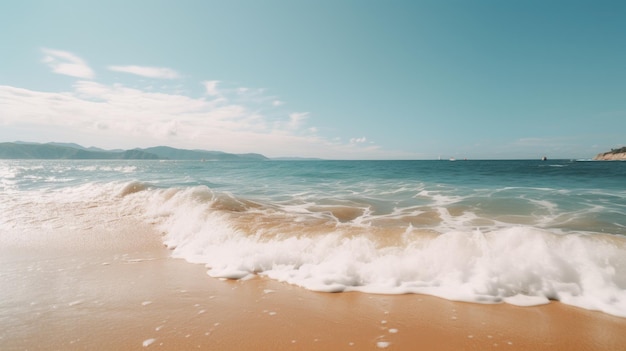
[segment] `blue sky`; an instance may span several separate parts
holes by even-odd
[[[472,159],[551,158],[586,158],[626,143],[626,1],[481,1],[307,0],[193,1],[175,0],[43,1],[1,1],[0,7],[0,141],[70,142],[106,148],[128,148],[164,145],[241,153],[258,152],[271,157],[292,156],[352,159],[429,159],[441,156]]]

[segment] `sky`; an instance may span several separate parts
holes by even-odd
[[[241,153],[256,152],[271,157],[315,157],[331,159],[433,159],[437,158],[500,159],[585,158],[626,144],[626,0],[559,1],[443,0],[430,1],[368,0],[106,0],[9,0],[0,2],[0,141],[69,142],[109,149],[163,146]]]

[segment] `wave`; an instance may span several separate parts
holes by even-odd
[[[370,293],[395,294],[417,293],[433,295],[452,300],[485,303],[507,303],[525,306],[543,304],[553,300],[588,309],[626,317],[626,241],[623,236],[598,233],[566,232],[528,225],[513,225],[477,227],[458,220],[446,220],[454,217],[446,207],[396,209],[386,216],[377,216],[363,203],[342,204],[302,203],[265,203],[241,198],[225,192],[216,192],[203,186],[188,188],[146,189],[124,195],[144,204],[145,219],[157,224],[164,234],[164,242],[172,251],[172,256],[207,265],[209,276],[232,279],[240,279],[258,275],[322,292],[360,291]]]
[[[541,198],[515,205],[525,219],[512,220],[506,211],[499,211],[508,204],[500,198],[485,204],[457,194],[416,189],[414,202],[391,202],[355,194],[338,197],[316,197],[312,194],[253,198],[241,196],[203,186],[169,187],[137,181],[104,183],[85,183],[78,186],[11,192],[0,198],[0,227],[20,234],[22,227],[39,228],[87,227],[106,221],[107,228],[126,224],[120,219],[133,216],[156,226],[163,234],[163,241],[175,257],[206,266],[208,275],[219,278],[240,279],[261,276],[323,292],[355,291],[385,294],[427,294],[453,300],[481,303],[506,303],[524,306],[543,304],[553,300],[626,318],[626,236],[618,235],[620,228],[607,234],[586,229],[598,228],[594,221],[606,223],[605,219],[591,216],[606,213],[596,207],[589,213],[559,209],[565,205]],[[84,218],[86,222],[60,222],[58,211],[64,211],[64,218]],[[592,224],[571,224],[585,219]],[[515,192],[513,203],[521,201]]]

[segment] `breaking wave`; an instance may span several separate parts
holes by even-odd
[[[588,309],[626,317],[626,242],[623,236],[597,233],[563,232],[530,225],[476,226],[466,225],[446,207],[430,206],[393,211],[383,216],[374,215],[366,204],[264,203],[240,198],[225,192],[220,193],[203,186],[188,188],[152,189],[146,192],[133,193],[134,200],[145,204],[145,217],[158,225],[164,234],[164,243],[172,250],[175,257],[206,265],[210,276],[231,279],[242,279],[258,275],[297,285],[311,290],[327,292],[356,291],[387,294],[421,293],[453,300],[483,303],[507,303],[525,306],[543,304],[553,300]],[[464,223],[477,222],[469,216]]]

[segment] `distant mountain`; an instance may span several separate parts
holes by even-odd
[[[24,143],[0,143],[0,159],[160,159],[156,155],[138,150],[114,151],[93,151],[78,145],[75,147],[70,144],[60,144],[50,143],[46,144]]]
[[[49,142],[51,143],[47,143],[47,145],[52,145],[68,147],[74,148],[91,151],[102,152],[123,152],[126,151],[122,149],[108,150],[103,149],[95,147],[90,147],[86,148],[80,145],[73,143],[61,143]]]
[[[268,158],[260,154],[249,153],[247,154],[233,154],[217,151],[195,150],[178,149],[165,146],[158,146],[139,150],[154,154],[164,159],[179,160],[195,160],[218,161],[261,161],[268,160]]]
[[[44,144],[47,145],[51,145],[56,146],[67,147],[84,150],[89,150],[89,149],[75,143],[64,143],[51,142]],[[31,142],[17,141],[13,142],[16,144],[33,145],[41,145],[41,143]],[[97,150],[91,150],[94,151],[105,151],[101,149]]]
[[[230,161],[263,161],[269,159],[262,155],[253,153],[245,154],[233,154],[216,151],[176,149],[171,147],[163,146],[153,147],[144,149],[120,150],[106,150],[93,147],[87,148],[77,144],[69,143],[48,143],[44,144],[25,142],[15,142],[11,143],[0,143],[0,159],[159,159],[182,160]]]

